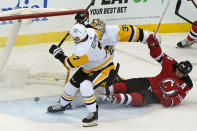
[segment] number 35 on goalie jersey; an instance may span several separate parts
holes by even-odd
[[[127,24],[125,25],[119,25],[119,29],[118,33],[119,41],[122,42],[138,42],[143,36],[143,30],[134,26]]]
[[[69,57],[65,58],[65,59],[64,63],[67,68],[70,68],[83,67],[84,71],[85,72],[89,73],[93,71],[95,71],[101,69],[107,65],[112,62],[111,55],[104,49],[102,47],[98,42],[97,34],[96,34],[95,30],[91,28],[87,28],[88,38],[86,41],[76,44],[73,51],[73,55]]]
[[[135,42],[142,41],[144,36],[144,34],[143,29],[138,28],[134,26],[127,24],[125,25],[106,25],[105,29],[105,33],[103,35],[102,39],[98,41],[102,42],[101,43],[103,47],[108,46],[115,46],[117,42]]]

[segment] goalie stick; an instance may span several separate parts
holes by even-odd
[[[195,26],[197,26],[197,25],[192,22],[186,18],[184,16],[180,15],[179,11],[182,1],[180,0],[178,0],[176,6],[175,10],[175,14],[189,23]],[[192,0],[189,1],[193,1],[192,2],[196,8],[197,8],[196,4],[194,4],[196,3]]]
[[[166,13],[168,8],[171,1],[172,0],[168,0],[168,2],[165,8],[164,9],[164,10],[160,18],[159,24],[158,24],[153,36],[154,36],[155,39],[156,32],[157,33],[159,28],[161,24],[161,22],[163,18]]]

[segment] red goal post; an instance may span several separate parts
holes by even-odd
[[[53,9],[45,8],[41,8],[33,9],[28,8],[24,9],[18,9],[11,11],[7,11],[3,13],[1,13],[0,21],[10,20],[27,19],[31,18],[46,17],[58,16],[67,15],[71,15],[75,14],[80,11],[84,11],[84,9],[71,10],[61,9]],[[6,14],[8,15],[10,16],[6,16]],[[49,12],[44,12],[47,11]]]
[[[69,9],[55,9],[45,8],[29,9],[18,9],[4,12],[0,12],[0,58],[0,72],[1,80],[6,74],[6,70],[11,66],[18,67],[29,67],[30,71],[28,78],[30,79],[27,81],[44,82],[46,81],[51,83],[62,80],[63,85],[66,74],[66,68],[58,61],[51,55],[50,55],[48,51],[51,45],[54,44],[58,45],[58,44],[75,22],[74,17],[76,13],[80,11],[85,11],[82,9],[77,9],[73,10]],[[74,43],[68,38],[61,47],[62,47],[66,55],[71,55]],[[48,80],[53,80],[49,81]]]

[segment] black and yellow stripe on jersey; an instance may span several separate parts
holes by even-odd
[[[77,56],[73,54],[72,56],[68,57],[65,58],[64,63],[65,67],[70,68],[68,69],[73,68],[75,68],[80,66],[88,62],[89,62],[88,54],[87,56],[86,54],[82,56]]]
[[[109,63],[109,61],[113,59],[111,58],[113,57],[109,56],[108,59],[107,59],[101,64],[96,67],[92,68],[89,70],[81,69],[84,71],[82,72],[89,73],[90,73],[96,70],[102,69],[105,64]]]
[[[73,54],[72,56],[68,57],[67,56],[64,60],[64,66],[69,69],[78,67],[88,62],[89,62],[88,54],[87,56],[86,54],[82,56],[77,56]],[[109,58],[106,60],[100,65],[89,70],[87,70],[83,69],[83,71],[87,73],[91,73],[93,71],[97,70],[101,68],[111,60],[112,58],[110,55]]]
[[[135,42],[142,41],[144,36],[143,31],[143,29],[138,28],[134,26],[127,24],[123,25],[119,25],[119,29],[120,29],[118,33],[119,38],[120,40],[118,41],[123,42]]]

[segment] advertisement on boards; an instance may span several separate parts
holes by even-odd
[[[134,22],[135,22],[135,20],[139,21],[139,19],[156,19],[160,17],[161,10],[156,11],[151,10],[150,11],[150,6],[152,6],[154,9],[155,10],[160,7],[161,8],[162,8],[164,1],[159,1],[161,0],[156,1],[144,0],[97,0],[89,11],[90,14],[93,18],[98,17],[96,18],[101,17],[103,20],[108,21],[119,21],[130,20]]]
[[[160,9],[164,8],[165,2],[167,0],[95,0],[95,2],[93,6],[91,6],[90,10],[89,8],[90,18],[99,18],[107,21],[111,21],[118,20],[118,21],[125,20],[133,20],[133,21],[141,19],[158,19],[163,11]],[[0,4],[1,11],[5,11],[12,10],[18,8],[64,8],[77,9],[86,8],[86,7],[90,2],[90,0],[71,0],[73,1],[67,0],[8,0],[3,2],[2,2],[1,6]]]
[[[1,5],[1,10],[2,12],[9,11],[17,9],[26,8],[47,8],[47,6],[48,0],[10,0],[6,2],[3,2]],[[32,19],[32,22],[42,21],[46,21],[49,20],[45,17],[41,18],[36,18]],[[13,21],[11,20],[7,21],[1,21],[0,24],[1,25],[13,24]]]
[[[90,19],[91,20],[94,18],[98,18],[104,20],[106,23],[111,24],[123,24],[128,23],[136,25],[157,24],[159,21],[165,7],[168,1],[169,0],[95,0],[95,2],[91,8],[89,9]],[[18,8],[58,8],[79,9],[85,9],[87,6],[91,1],[92,0],[5,0],[0,0],[1,3],[0,8],[1,11],[7,11],[12,10]],[[184,20],[175,15],[175,9],[177,1],[178,0],[172,0],[163,20],[162,19],[162,23],[186,23]],[[196,16],[196,8],[194,8],[191,2],[183,0],[182,3],[183,6],[181,6],[180,13],[185,16],[192,21],[195,20]],[[43,21],[47,21],[47,18],[37,18],[32,20],[34,21],[32,22]],[[3,25],[8,24],[12,24],[12,21],[1,21],[0,26]]]
[[[10,4],[2,8],[1,7],[1,11],[7,11],[12,10],[18,8],[47,8],[47,4],[48,0],[12,0],[9,2],[7,3],[11,3]]]

